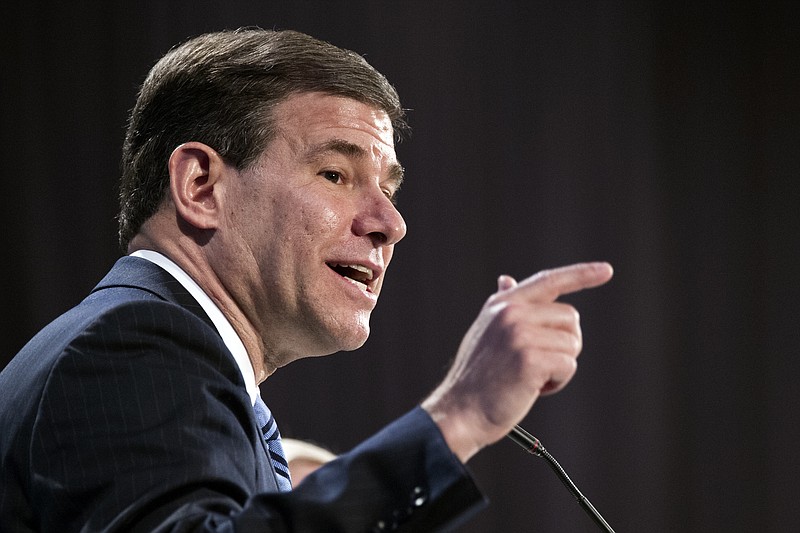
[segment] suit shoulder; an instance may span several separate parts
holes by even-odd
[[[199,316],[177,304],[167,301],[148,291],[129,287],[118,287],[95,292],[45,327],[33,337],[0,373],[0,390],[12,391],[17,389],[22,394],[35,396],[56,367],[73,366],[77,368],[90,368],[110,362],[127,360],[152,363],[157,360],[162,365],[195,368],[197,372],[218,372],[237,382],[238,369],[216,330]]]

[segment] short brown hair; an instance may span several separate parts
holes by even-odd
[[[407,129],[397,93],[388,81],[359,55],[295,31],[275,31],[249,28],[204,34],[175,47],[156,63],[144,81],[130,118],[123,148],[120,194],[119,238],[123,251],[145,221],[155,213],[163,199],[169,183],[167,164],[169,156],[176,147],[187,141],[203,142],[213,148],[229,163],[242,170],[254,162],[275,134],[271,111],[291,94],[316,91],[351,98],[387,112],[397,137]]]

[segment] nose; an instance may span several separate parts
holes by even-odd
[[[366,196],[353,221],[353,230],[355,234],[362,236],[369,236],[376,246],[392,245],[398,242],[405,236],[407,229],[404,219],[390,199],[382,191],[378,190]]]

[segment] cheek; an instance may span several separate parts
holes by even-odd
[[[303,205],[299,214],[304,234],[312,238],[321,236],[325,234],[331,233],[342,225],[343,218],[339,212],[328,206],[320,205],[312,202]]]

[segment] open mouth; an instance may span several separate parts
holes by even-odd
[[[366,291],[371,292],[369,285],[372,282],[374,273],[372,269],[359,265],[332,263],[326,263],[328,267],[363,290]]]

